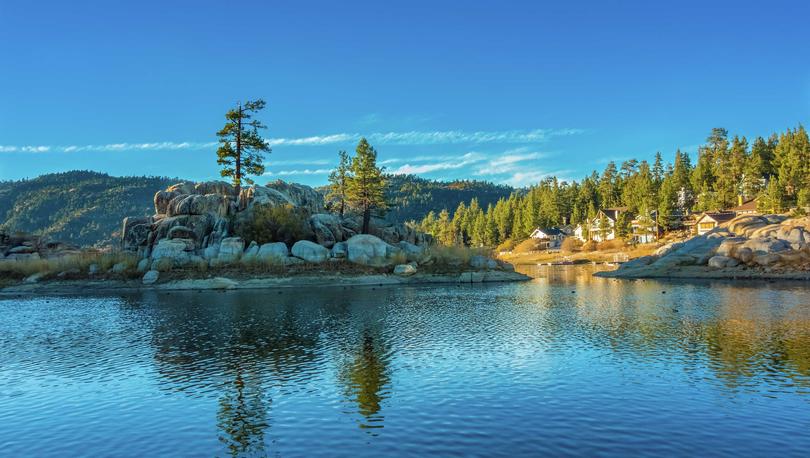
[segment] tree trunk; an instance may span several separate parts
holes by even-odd
[[[363,221],[361,233],[365,234],[369,234],[370,218],[370,206],[366,206],[363,213]]]
[[[235,189],[237,201],[241,192],[241,144],[242,122],[242,110],[241,103],[239,103],[238,108],[237,133],[236,134],[236,151],[235,174]]]

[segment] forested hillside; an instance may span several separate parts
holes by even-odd
[[[388,213],[389,217],[399,222],[403,222],[411,220],[420,220],[431,211],[440,211],[444,209],[455,209],[460,202],[470,201],[474,197],[484,206],[507,197],[515,190],[511,187],[482,181],[462,180],[447,182],[430,180],[411,175],[388,175],[386,179],[388,189],[387,198],[389,205]]]
[[[0,230],[12,233],[19,231],[47,235],[59,240],[84,246],[108,243],[116,239],[124,216],[149,215],[154,212],[153,198],[156,191],[179,181],[173,178],[155,177],[113,177],[105,174],[88,171],[72,171],[63,173],[49,174],[28,180],[0,182]]]
[[[810,205],[810,141],[804,126],[766,137],[758,137],[751,142],[743,136],[730,137],[725,129],[715,127],[699,150],[694,166],[688,155],[678,150],[667,164],[659,152],[653,161],[631,159],[618,164],[610,162],[601,174],[595,172],[579,181],[565,182],[553,177],[544,180],[525,192],[500,199],[493,205],[479,199],[460,204],[455,210],[429,213],[421,223],[422,230],[432,234],[442,243],[495,246],[508,240],[524,240],[534,228],[556,226],[568,223],[576,224],[595,217],[599,209],[622,206],[628,209],[618,227],[620,237],[628,231],[629,219],[634,215],[655,213],[660,225],[666,229],[673,221],[674,215],[734,207],[740,198],[744,200],[756,198],[759,211],[776,214],[791,210],[801,212]]]

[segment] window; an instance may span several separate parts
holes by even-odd
[[[699,225],[699,229],[704,230],[709,230],[714,228],[715,227],[715,223],[713,222],[701,222]]]

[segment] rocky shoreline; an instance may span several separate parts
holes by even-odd
[[[622,264],[617,270],[598,272],[595,276],[611,278],[652,278],[761,280],[810,280],[810,217],[791,218],[781,215],[744,215],[733,219],[726,224],[707,233],[682,242],[673,243],[659,248],[653,255],[641,257]]]
[[[160,283],[144,284],[140,279],[122,280],[59,280],[17,284],[0,289],[0,295],[31,294],[77,294],[91,292],[125,292],[153,290],[158,291],[195,291],[293,288],[312,287],[385,286],[431,284],[475,284],[479,283],[528,281],[532,277],[513,271],[494,270],[490,271],[465,271],[457,273],[419,273],[408,276],[385,274],[343,274],[339,273],[321,274],[306,274],[283,276],[251,277],[242,279],[224,277],[176,279]]]

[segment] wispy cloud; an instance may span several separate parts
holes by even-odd
[[[389,172],[395,174],[420,174],[440,171],[444,170],[459,169],[482,161],[486,158],[480,153],[471,152],[458,156],[445,156],[444,160],[418,164],[407,163]]]
[[[440,131],[378,132],[365,135],[373,145],[428,145],[451,144],[534,144],[548,142],[552,137],[575,135],[583,133],[582,129],[535,129],[531,130],[488,131],[462,131],[458,130]],[[179,150],[198,150],[216,147],[217,142],[175,142],[164,141],[160,142],[71,145],[58,145],[24,146],[0,145],[0,153],[35,153],[56,152],[60,153],[93,152],[154,151]],[[335,134],[290,138],[271,138],[266,141],[271,146],[317,146],[352,143],[357,141],[363,136],[358,133],[339,133]]]
[[[305,175],[325,175],[330,173],[331,169],[296,169],[292,170],[285,170],[265,172],[264,176],[282,176]]]

